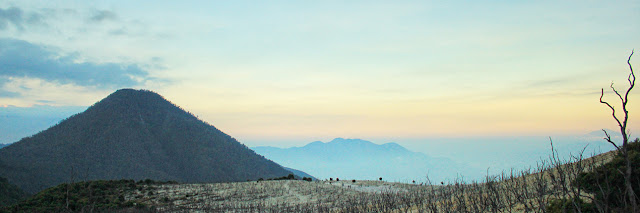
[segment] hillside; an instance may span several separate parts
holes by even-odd
[[[21,200],[25,198],[26,198],[26,194],[20,189],[16,186],[12,184],[9,183],[7,179],[0,177],[0,207],[10,205],[16,203]]]
[[[302,147],[283,148],[269,147],[252,147],[254,151],[284,166],[303,170],[318,178],[325,179],[331,178],[372,180],[381,177],[385,180],[407,182],[424,180],[427,173],[432,180],[443,181],[447,179],[455,179],[456,175],[461,172],[472,173],[472,169],[446,158],[435,158],[422,153],[410,151],[395,143],[388,143],[379,145],[365,140],[337,138],[329,142],[325,143],[319,141],[310,143]]]
[[[90,107],[85,111],[67,118],[56,125],[31,137],[27,137],[0,150],[0,175],[30,194],[58,184],[71,181],[105,179],[139,179],[172,180],[183,182],[211,182],[242,181],[285,176],[290,172],[273,162],[256,154],[233,138],[178,107],[154,92],[142,90],[124,89],[117,91]]]
[[[6,144],[1,144],[0,142],[0,149],[6,146],[8,145]]]

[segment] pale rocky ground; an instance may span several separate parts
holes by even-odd
[[[610,160],[612,153],[607,153],[586,160],[579,164],[571,161],[554,160],[527,171],[515,172],[511,171],[499,176],[493,176],[482,182],[439,184],[434,185],[377,181],[344,180],[338,181],[321,181],[283,180],[239,182],[231,183],[176,184],[145,185],[142,189],[128,194],[125,199],[136,203],[154,207],[154,211],[179,212],[533,212],[543,212],[548,201],[578,195],[573,192],[558,190],[567,187],[578,174]],[[584,198],[590,195],[580,193]]]
[[[407,192],[411,187],[420,187],[414,184],[394,183],[379,181],[358,181],[354,182],[350,180],[334,181],[314,181],[310,182],[299,180],[274,180],[272,181],[259,181],[227,183],[181,184],[152,185],[127,196],[126,200],[136,200],[141,203],[156,206],[161,210],[175,211],[179,210],[198,211],[223,210],[228,211],[232,209],[239,211],[252,209],[301,205],[320,204],[332,208],[336,206],[349,205],[348,200],[357,197],[366,197],[371,194],[394,193],[400,193]]]

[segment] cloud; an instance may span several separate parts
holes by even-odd
[[[99,10],[93,15],[89,18],[90,21],[95,22],[100,22],[112,20],[113,21],[118,19],[117,15],[114,12],[106,10]]]
[[[16,92],[6,91],[0,90],[0,98],[12,98],[19,97],[20,95],[20,94]]]
[[[65,84],[71,83],[76,85],[93,87],[105,89],[137,86],[149,79],[148,73],[139,66],[135,64],[101,63],[82,62],[78,64],[78,58],[75,56],[61,56],[49,48],[20,40],[12,39],[0,39],[0,77],[5,79],[13,77],[18,78],[35,78],[58,83]],[[0,79],[0,85],[4,83]]]
[[[26,14],[22,9],[15,7],[9,7],[11,8],[4,9],[0,8],[0,30],[6,29],[10,25],[12,25],[19,30],[24,30],[25,25],[34,25],[42,23],[42,15],[35,13]]]

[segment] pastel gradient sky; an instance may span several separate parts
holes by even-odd
[[[64,106],[89,106],[117,89],[127,87],[153,90],[241,141],[310,141],[337,137],[356,138],[402,138],[500,136],[581,134],[604,128],[616,129],[609,110],[598,102],[601,87],[608,87],[612,80],[620,90],[626,90],[627,59],[633,48],[640,49],[640,1],[305,1],[185,1],[178,4],[173,1],[9,1],[0,2],[0,103],[3,107]],[[632,135],[636,135],[640,121],[640,92],[631,92],[630,103]],[[639,55],[632,58],[631,63],[640,70]],[[617,101],[611,93],[606,93],[606,100]]]

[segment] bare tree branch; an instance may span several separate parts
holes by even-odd
[[[610,87],[619,98],[622,102],[625,102],[625,100],[615,88],[613,87],[614,83],[612,82],[610,86]]]
[[[621,122],[617,116],[614,107],[607,102],[602,100],[604,93],[604,88],[601,91],[600,103],[607,105],[612,111],[612,115],[618,124],[622,138],[622,147],[617,146],[611,139],[610,135],[603,129],[606,135],[605,140],[615,146],[617,150],[621,152],[625,160],[626,166],[625,172],[619,171],[624,177],[626,198],[627,202],[631,204],[631,208],[630,208],[632,212],[638,212],[637,197],[635,193],[631,182],[632,170],[631,165],[631,161],[629,155],[629,140],[628,138],[629,136],[627,128],[628,116],[627,104],[628,102],[628,96],[630,92],[635,86],[635,76],[630,60],[634,52],[633,49],[627,61],[630,71],[629,77],[627,79],[630,85],[626,92],[624,98],[613,86],[613,82],[610,86],[614,93],[620,98],[621,102],[622,109],[624,114],[624,120]]]
[[[634,50],[632,50],[632,52],[628,58],[627,63],[629,67],[630,71],[629,78],[628,76],[628,81],[630,85],[630,87],[627,91],[625,95],[625,104],[628,99],[628,95],[629,93],[633,88],[635,84],[635,75],[631,63],[630,65],[630,60],[633,54],[634,54]]]
[[[604,139],[608,142],[612,144],[617,150],[620,150],[620,148],[612,141],[610,136],[606,130],[604,129],[601,130],[604,132],[606,137]]]
[[[600,103],[606,104],[612,111],[612,115],[613,117],[621,128],[622,124],[618,118],[617,117],[615,113],[615,108],[607,102],[602,100],[603,98],[604,93],[604,89],[602,89],[601,92]]]

